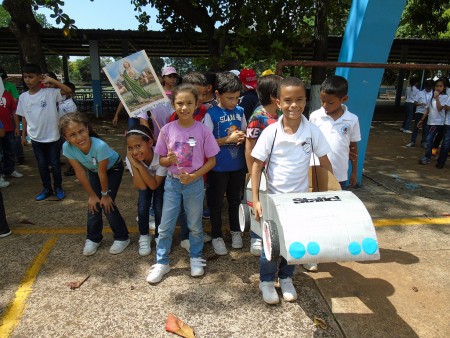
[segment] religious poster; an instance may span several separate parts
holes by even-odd
[[[161,105],[166,105],[169,101],[155,72],[144,50],[142,50],[107,65],[103,69],[108,78],[130,117],[135,117],[140,113],[152,110]]]

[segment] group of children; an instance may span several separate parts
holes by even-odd
[[[158,283],[170,271],[169,258],[176,222],[180,223],[183,247],[189,251],[191,276],[203,276],[206,261],[202,256],[205,237],[202,224],[203,203],[206,175],[206,201],[211,214],[212,245],[216,254],[225,256],[228,252],[223,238],[221,211],[225,194],[228,201],[228,214],[233,248],[243,248],[238,216],[238,209],[247,171],[252,174],[253,206],[256,219],[261,218],[261,207],[259,203],[258,185],[265,162],[271,163],[267,168],[269,193],[308,192],[308,170],[312,155],[317,155],[319,165],[335,173],[343,188],[347,180],[350,147],[357,149],[356,143],[361,139],[357,117],[349,112],[346,105],[348,85],[344,78],[336,76],[327,77],[321,89],[322,108],[311,114],[310,122],[302,115],[307,101],[304,83],[297,78],[283,78],[273,74],[261,77],[256,88],[261,105],[255,109],[248,122],[243,108],[238,105],[242,87],[240,79],[231,72],[217,73],[214,90],[203,74],[191,73],[184,76],[182,85],[165,87],[166,94],[170,95],[172,106],[139,115],[140,123],[129,127],[126,133],[127,152],[126,163],[132,176],[134,185],[139,191],[138,206],[139,254],[145,256],[151,253],[151,237],[148,226],[149,210],[151,203],[155,216],[156,261],[147,277],[147,281],[152,284]],[[25,66],[24,79],[30,91],[21,95],[17,112],[21,115],[35,152],[44,189],[35,199],[41,200],[54,193],[60,199],[64,198],[59,167],[60,136],[64,137],[63,152],[74,169],[77,178],[88,194],[88,208],[87,233],[83,254],[87,256],[95,254],[102,241],[102,211],[106,216],[114,235],[114,241],[109,251],[112,255],[122,252],[130,243],[127,226],[115,202],[124,171],[123,159],[90,128],[87,117],[77,111],[59,117],[48,112],[55,102],[61,101],[61,91],[71,94],[70,87]],[[260,238],[251,234],[251,252],[260,256],[260,288],[265,302],[272,304],[280,302],[274,286],[275,277],[279,276],[283,299],[294,302],[297,296],[291,277],[295,269],[282,258],[280,264],[266,259]],[[356,162],[352,162],[350,185],[356,185]],[[39,88],[41,82],[54,84],[57,89]],[[49,164],[52,168],[55,189],[51,186]],[[174,73],[170,68],[162,79]],[[42,123],[42,116],[47,116],[47,123]]]
[[[424,83],[424,88],[421,92],[417,88],[417,81],[412,78],[408,87],[407,94],[407,101],[405,105],[407,109],[407,116],[401,130],[412,133],[411,140],[405,147],[414,147],[420,129],[422,129],[421,143],[422,147],[426,149],[424,156],[419,161],[420,164],[426,165],[431,163],[434,150],[438,148],[442,140],[442,144],[436,164],[436,168],[441,169],[444,167],[450,150],[450,97],[447,92],[448,90],[447,85],[448,81],[444,78],[440,78],[435,81],[427,79]],[[412,115],[414,118],[414,127],[412,132],[408,130]]]

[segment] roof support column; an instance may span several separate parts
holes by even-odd
[[[388,8],[386,0],[353,0],[339,56],[338,62],[363,62],[386,63],[389,55],[390,50],[406,0],[389,1]],[[380,85],[384,69],[344,68],[336,68],[336,74],[345,77],[349,83],[349,99],[347,103],[348,109],[359,117],[362,139],[358,144],[359,151],[358,162],[358,184],[361,184],[362,173],[372,119]]]
[[[401,99],[403,90],[403,84],[405,76],[406,73],[404,69],[400,69],[398,74],[396,90],[395,105],[396,107],[400,107],[401,103]],[[405,64],[407,60],[407,58],[408,46],[404,45],[402,45],[401,50],[401,57],[400,62],[401,64]]]
[[[64,77],[64,81],[70,81],[69,77],[68,60],[68,56],[65,54],[62,55],[63,73]]]
[[[90,63],[92,84],[93,98],[93,107],[96,117],[103,117],[102,106],[102,92],[100,74],[100,62],[98,44],[98,40],[89,40]]]

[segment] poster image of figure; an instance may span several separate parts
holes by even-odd
[[[151,110],[162,104],[166,104],[168,100],[146,53],[142,50],[107,65],[103,69],[113,87],[130,117],[134,117],[145,111]]]

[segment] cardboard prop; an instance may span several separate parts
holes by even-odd
[[[340,191],[339,184],[332,174],[320,167],[310,168],[310,172],[317,172],[310,181],[310,186],[314,187],[316,183],[324,190],[337,190],[305,193],[271,194],[267,193],[267,179],[264,172],[261,176],[260,190],[260,199],[263,215],[261,222],[256,222],[253,211],[251,184],[251,178],[247,182],[244,201],[240,206],[239,217],[242,231],[252,230],[263,239],[265,255],[268,260],[276,259],[281,255],[290,264],[321,263],[325,262],[378,260],[380,256],[377,238],[371,217],[363,204],[356,195],[349,191]]]
[[[144,50],[142,50],[107,65],[103,69],[118,96],[130,117],[137,117],[140,113],[152,110],[162,105],[166,105],[170,103]]]

